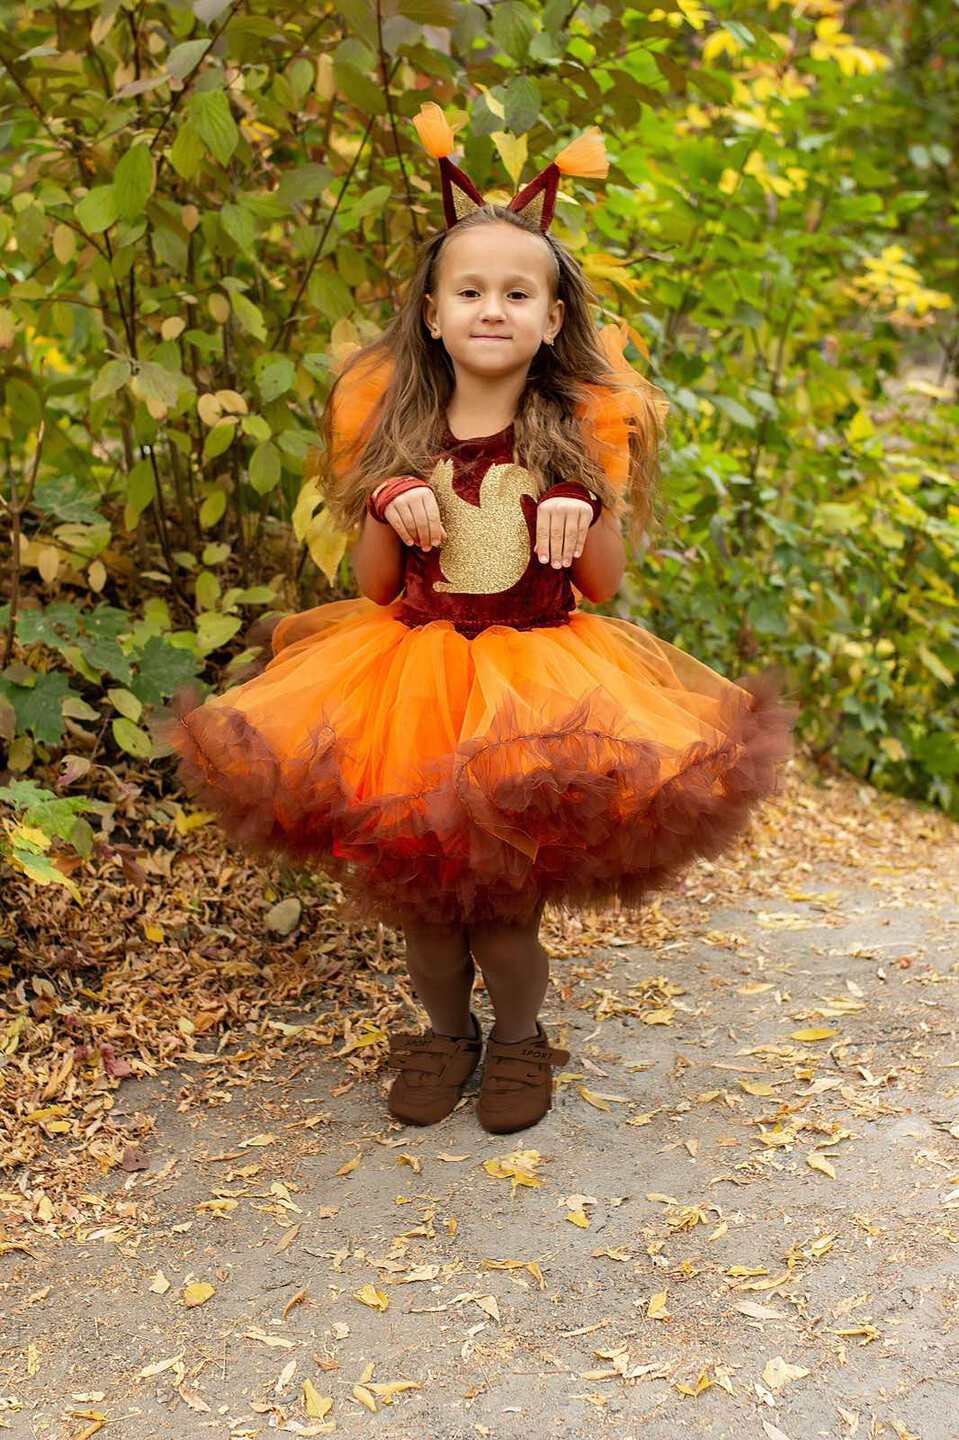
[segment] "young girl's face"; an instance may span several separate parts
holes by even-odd
[[[555,263],[544,239],[506,223],[489,223],[453,233],[443,247],[437,267],[434,292],[426,295],[423,316],[435,343],[443,343],[457,370],[493,378],[526,369],[544,341],[550,344],[562,325],[564,303],[554,296]]]

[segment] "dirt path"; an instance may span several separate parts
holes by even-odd
[[[275,1007],[221,1051],[122,1083],[110,1121],[136,1138],[135,1154],[62,1204],[61,1228],[12,1224],[0,1263],[0,1434],[75,1440],[101,1432],[131,1440],[338,1434],[417,1440],[608,1435],[616,1440],[810,1440],[817,1436],[957,1440],[959,1427],[959,1048],[956,1043],[959,921],[955,828],[847,787],[845,819],[826,839],[814,812],[823,798],[802,785],[773,810],[733,863],[699,867],[690,882],[620,934],[546,926],[554,976],[543,1016],[552,1040],[572,1051],[547,1119],[519,1136],[489,1137],[474,1120],[472,1092],[444,1123],[424,1130],[395,1126],[383,1106],[391,1073],[372,1063],[363,982],[334,1040],[313,1003]],[[786,814],[818,833],[817,854],[789,849],[778,828]],[[286,1048],[264,1067],[258,1041],[272,1025]],[[389,965],[369,980],[381,1000],[403,980]],[[8,1202],[29,1195],[30,1169],[5,1191]],[[492,1022],[486,994],[477,992],[484,1029]]]

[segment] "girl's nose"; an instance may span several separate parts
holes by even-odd
[[[504,314],[504,309],[502,303],[498,297],[494,296],[488,296],[482,308],[482,318],[485,320],[498,320],[503,318]]]

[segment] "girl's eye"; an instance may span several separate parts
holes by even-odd
[[[520,298],[528,298],[524,292],[517,290],[509,293],[513,296],[517,296]]]

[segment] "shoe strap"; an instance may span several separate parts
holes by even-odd
[[[458,1039],[430,1034],[399,1033],[390,1036],[390,1052],[387,1063],[397,1065],[410,1072],[439,1076],[453,1059],[478,1050],[481,1044],[479,1039]]]

